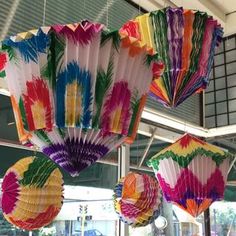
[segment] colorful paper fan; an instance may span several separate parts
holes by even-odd
[[[1,200],[3,214],[6,219],[12,224],[24,230],[35,230],[51,223],[61,209],[63,200],[63,181],[61,172],[53,162],[46,158],[27,157],[27,158],[22,159],[9,168],[4,177],[2,184],[2,202]]]
[[[171,145],[164,149],[149,160],[148,165],[152,167],[161,187],[166,200],[172,202],[193,216],[196,217],[204,211],[215,201],[223,198],[225,186],[227,179],[227,174],[229,167],[229,159],[227,154],[217,147],[202,141],[188,134],[187,134]]]
[[[136,38],[149,46],[151,50],[157,51],[159,58],[159,63],[155,68],[156,78],[152,84],[150,90],[150,96],[168,107],[176,107],[193,94],[206,88],[209,82],[209,76],[213,62],[214,50],[221,40],[223,35],[223,30],[216,20],[204,13],[199,11],[185,10],[181,8],[167,8],[139,16],[135,19],[128,22],[121,28],[120,33],[124,36],[133,37],[133,42]]]
[[[120,218],[123,222],[132,226],[133,227],[139,227],[144,226],[153,222],[159,215],[160,193],[160,189],[158,184],[156,180],[149,176],[145,174],[131,173],[124,177],[120,179],[114,190],[114,206],[116,211]]]
[[[68,25],[58,25],[50,27],[43,27],[39,29],[19,34],[4,41],[3,48],[8,54],[8,61],[5,69],[19,136],[21,141],[30,140],[52,159],[66,170],[73,176],[78,175],[80,171],[90,165],[129,138],[131,142],[135,136],[142,111],[152,78],[152,62],[155,58],[148,55],[146,46],[138,42],[129,45],[124,43],[125,38],[121,39],[118,31],[110,32],[103,30],[103,25],[86,21],[81,23]]]

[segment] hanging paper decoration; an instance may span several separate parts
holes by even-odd
[[[220,200],[223,198],[225,186],[227,179],[227,174],[229,167],[229,159],[227,154],[217,147],[207,143],[188,134],[186,134],[177,141],[157,154],[148,161],[148,165],[153,168],[153,169],[161,187],[166,200],[172,202],[193,216],[196,217],[204,211],[215,201]]]
[[[135,137],[141,115],[152,78],[152,62],[155,58],[148,55],[146,46],[139,42],[135,42],[135,48],[131,45],[125,43],[125,37],[120,38],[118,31],[111,32],[105,31],[103,25],[86,21],[81,23],[66,25],[58,25],[50,27],[45,27],[17,35],[8,39],[3,42],[4,49],[8,54],[8,61],[5,69],[19,136],[21,141],[29,140],[37,146],[54,161],[61,166],[73,176],[78,175],[80,171],[89,166],[126,140],[132,141]]]
[[[7,59],[6,60],[6,56],[7,58],[6,53],[2,52],[0,52],[0,79],[3,78],[5,78],[5,69],[4,71],[5,67],[6,61]]]
[[[133,41],[140,40],[148,45],[152,52],[157,51],[159,58],[159,62],[154,69],[154,74],[156,78],[153,82],[150,89],[150,96],[168,107],[176,107],[193,94],[205,89],[209,82],[209,76],[213,61],[214,51],[221,41],[223,34],[223,30],[219,24],[210,16],[203,12],[198,11],[186,10],[182,8],[168,8],[163,9],[142,15],[128,22],[121,28],[120,32],[124,37],[131,36]]]
[[[158,184],[156,180],[149,176],[145,174],[131,173],[126,176],[120,179],[114,190],[114,206],[116,211],[120,218],[123,222],[132,226],[133,227],[139,227],[144,226],[153,222],[159,215],[159,210],[158,210],[160,202],[160,189]]]
[[[4,177],[2,184],[2,198],[1,205],[4,217],[12,224],[24,230],[35,230],[47,225],[50,224],[60,211],[63,199],[63,181],[61,172],[53,162],[46,158],[27,157],[20,160],[11,167],[9,168]]]

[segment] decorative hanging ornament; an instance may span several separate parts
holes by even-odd
[[[198,11],[186,10],[182,8],[172,8],[168,7],[163,9],[142,15],[128,22],[119,31],[124,37],[131,36],[133,41],[140,40],[148,45],[152,52],[156,51],[158,53],[159,61],[154,68],[154,74],[156,78],[153,82],[150,89],[150,96],[168,107],[176,107],[193,94],[201,91],[206,88],[209,82],[209,76],[213,61],[214,51],[221,41],[223,34],[223,29],[212,17],[203,12]]]
[[[5,76],[5,69],[4,71],[5,67],[5,66],[7,58],[6,53],[2,52],[0,52],[0,79],[3,78],[5,78],[6,74]]]
[[[1,205],[4,217],[12,224],[24,230],[35,230],[47,225],[50,224],[60,211],[63,200],[63,181],[61,172],[53,162],[46,158],[28,157],[20,160],[11,167],[9,168],[4,177],[2,184],[2,196]]]
[[[157,154],[148,161],[148,165],[153,168],[153,169],[161,187],[166,200],[172,202],[193,216],[196,217],[204,211],[215,201],[223,199],[224,191],[227,179],[227,175],[229,167],[229,155],[217,147],[207,143],[188,134],[185,134],[184,136],[174,143]]]
[[[132,226],[133,227],[139,227],[147,225],[153,222],[159,215],[160,193],[160,189],[158,184],[156,180],[149,176],[145,174],[131,173],[126,176],[120,179],[114,190],[114,206],[116,211],[120,218],[123,222]]]
[[[121,39],[118,31],[110,32],[104,30],[104,25],[84,21],[78,24],[62,25],[42,28],[19,34],[4,41],[3,48],[8,54],[8,60],[5,69],[19,136],[21,141],[29,140],[73,176],[78,175],[80,171],[89,166],[126,140],[131,142],[135,137],[143,108],[152,79],[152,61],[156,58],[148,55],[146,45],[136,42],[129,44],[125,44],[125,37]]]

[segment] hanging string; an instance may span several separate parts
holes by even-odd
[[[33,146],[34,152],[34,157],[36,157],[38,151],[38,147],[35,145]]]
[[[85,15],[86,5],[85,0],[83,0],[83,9],[82,16],[82,20],[85,20]]]
[[[136,156],[137,162],[137,168],[138,166],[139,161],[141,157],[141,155],[139,158],[139,142],[138,133],[136,137],[138,138],[136,138],[137,142],[136,150],[137,154]],[[141,140],[141,139],[140,138],[140,140]]]
[[[140,3],[141,5],[141,0],[139,0],[139,5],[138,12],[138,16],[142,15],[141,14],[141,8]]]
[[[44,0],[43,13],[43,21],[42,25],[45,26],[46,10],[47,0]]]
[[[109,30],[109,0],[107,0],[106,7],[106,25]]]
[[[167,4],[166,0],[164,0],[164,6],[162,7],[166,8]]]
[[[184,133],[188,132],[187,131],[187,125],[185,120],[184,125]]]

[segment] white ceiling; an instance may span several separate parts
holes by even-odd
[[[236,1],[234,0],[210,0],[211,3],[215,5],[226,14],[232,13],[232,12],[236,11]]]

